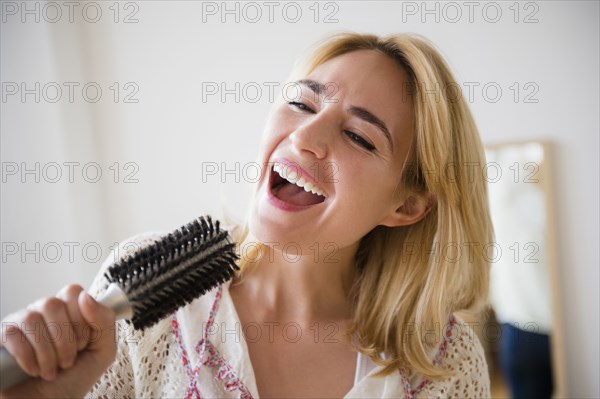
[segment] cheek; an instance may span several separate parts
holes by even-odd
[[[289,123],[285,119],[276,108],[271,114],[265,125],[265,127],[262,135],[262,139],[260,147],[260,159],[266,162],[273,151],[282,141],[286,139],[293,130]]]
[[[336,194],[346,210],[348,215],[354,219],[368,231],[388,214],[391,210],[397,207],[394,194],[399,176],[391,172],[388,165],[387,171],[383,166],[375,165],[371,162],[349,162],[346,167],[340,170]]]
[[[350,160],[339,166],[339,177],[338,181],[343,188],[347,195],[354,195],[364,200],[368,200],[372,201],[386,199],[391,199],[399,177],[392,171],[388,163],[369,160],[359,161],[356,156],[345,157]]]

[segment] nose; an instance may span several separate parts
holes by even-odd
[[[301,155],[305,152],[310,152],[318,159],[323,159],[327,156],[333,132],[336,130],[332,120],[322,112],[293,131],[289,136],[293,149],[297,154]]]

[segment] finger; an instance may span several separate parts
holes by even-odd
[[[31,376],[35,377],[39,376],[40,371],[37,363],[37,359],[33,348],[25,336],[21,331],[20,327],[21,323],[16,321],[11,321],[12,317],[9,317],[2,322],[2,342],[0,346],[5,348],[15,359],[19,365],[21,369]],[[14,319],[18,319],[18,318],[16,313]]]
[[[53,297],[45,300],[40,304],[39,311],[43,315],[45,323],[45,330],[42,334],[45,340],[52,344],[55,352],[57,363],[63,369],[69,368],[74,362],[77,352],[77,342],[73,339],[72,328],[72,323],[68,315],[67,305],[61,298]]]
[[[86,350],[92,352],[96,352],[106,361],[108,357],[113,357],[116,351],[115,328],[115,314],[113,310],[99,303],[84,291],[79,294],[79,304],[82,315],[87,322],[89,334],[88,343]]]
[[[35,310],[27,310],[23,319],[21,328],[26,338],[33,349],[40,372],[40,376],[45,379],[50,381],[55,378],[57,371],[57,359],[54,347],[47,336],[46,327],[46,323],[42,314]]]
[[[87,341],[84,335],[83,331],[87,323],[81,314],[78,301],[79,294],[85,289],[79,285],[72,284],[65,287],[56,295],[66,303],[68,317],[71,321],[70,330],[67,330],[69,337],[73,339],[76,344],[77,351],[79,351],[86,347]]]

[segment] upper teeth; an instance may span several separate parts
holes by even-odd
[[[276,163],[273,167],[274,171],[278,173],[281,177],[285,179],[291,183],[296,185],[304,189],[305,191],[314,193],[314,194],[326,197],[325,193],[313,184],[307,181],[301,177],[296,168]]]

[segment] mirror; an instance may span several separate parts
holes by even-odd
[[[487,145],[485,170],[488,182],[490,207],[496,237],[491,258],[490,300],[493,310],[483,324],[482,340],[488,356],[493,397],[561,397],[566,393],[561,313],[559,305],[557,261],[554,242],[554,226],[550,144],[542,142],[524,142]]]

